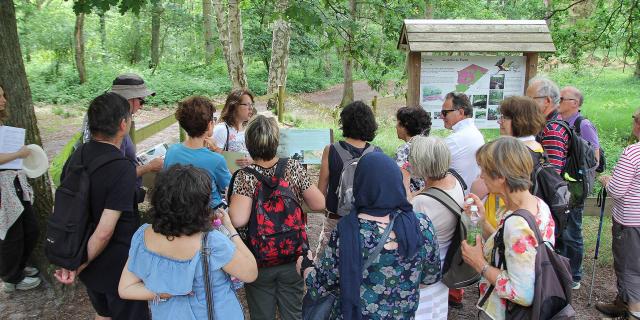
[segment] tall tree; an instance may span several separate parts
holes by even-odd
[[[218,31],[219,39],[227,68],[229,78],[231,81],[232,68],[230,62],[231,59],[230,54],[230,44],[229,31],[227,19],[228,14],[223,2],[223,0],[215,0],[213,4],[216,17],[216,24]]]
[[[285,17],[285,11],[288,6],[288,0],[278,0],[276,3],[276,12],[278,16],[277,20],[273,22],[272,31],[272,41],[271,58],[269,66],[269,70],[267,90],[267,95],[277,91],[279,85],[286,86],[290,39],[291,35],[290,24]]]
[[[26,144],[33,144],[42,145],[40,134],[34,110],[31,93],[22,58],[20,45],[18,37],[15,10],[13,0],[2,0],[0,4],[0,38],[3,42],[0,46],[0,84],[5,92],[9,113],[8,125],[26,129]],[[34,210],[38,216],[40,230],[46,230],[46,219],[53,208],[53,200],[49,176],[45,174],[39,178],[30,181],[35,193]],[[40,270],[47,270],[48,263],[44,255],[42,244],[44,243],[44,232],[41,232],[37,247],[33,257]],[[47,278],[47,272],[43,272]]]
[[[141,40],[140,22],[140,18],[137,13],[132,14],[131,35],[133,38],[133,44],[131,48],[130,57],[130,64],[134,64],[138,63],[142,59],[141,46],[142,38]]]
[[[203,21],[205,52],[205,61],[208,65],[212,63],[214,58],[214,45],[212,25],[212,0],[202,0],[203,17]],[[220,1],[216,0],[214,1]]]
[[[242,29],[241,11],[239,5],[238,0],[229,0],[228,26],[230,42],[230,64],[231,74],[230,74],[233,86],[235,88],[248,89],[248,84],[244,66],[244,47]]]
[[[152,15],[151,50],[151,62],[149,66],[151,68],[155,68],[159,64],[160,56],[160,34],[161,16],[164,10],[162,4],[162,0],[152,0],[152,9],[151,11]]]
[[[102,10],[101,9],[98,13],[99,19],[99,23],[100,43],[102,52],[103,62],[106,61],[107,47],[107,42],[106,21],[106,12]]]
[[[85,13],[80,13],[76,15],[76,19],[75,23],[74,36],[75,62],[77,71],[79,76],[79,81],[81,85],[86,82],[87,75],[86,74],[85,60],[84,31],[84,23]]]
[[[346,43],[342,51],[343,59],[343,71],[344,79],[342,99],[340,103],[341,108],[354,101],[353,78],[353,52],[356,28],[357,10],[357,4],[356,0],[349,0],[349,8],[350,22],[346,29]]]

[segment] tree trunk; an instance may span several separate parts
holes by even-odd
[[[231,67],[230,46],[229,31],[227,19],[227,11],[224,6],[222,0],[213,0],[213,5],[216,17],[216,25],[218,30],[219,38],[223,54],[227,67],[229,79],[231,80],[232,69]]]
[[[229,14],[228,25],[230,41],[230,58],[231,79],[234,89],[248,89],[248,84],[244,68],[243,55],[243,38],[242,29],[241,12],[237,0],[229,0]]]
[[[106,62],[107,50],[107,46],[106,41],[107,43],[106,22],[106,14],[103,10],[98,13],[99,17],[99,24],[100,42],[102,53],[102,58],[103,62]]]
[[[546,17],[549,17],[551,15],[552,9],[552,0],[543,0],[543,5],[545,8],[545,19],[546,23],[550,28],[551,24],[551,20]]]
[[[636,78],[640,78],[640,55],[639,53],[637,57],[636,64],[634,74],[634,75]]]
[[[42,144],[35,114],[30,90],[21,54],[14,5],[12,0],[0,1],[0,38],[3,42],[0,46],[0,86],[4,89],[9,113],[8,125],[26,129],[26,144]],[[51,280],[48,261],[45,257],[43,250],[44,237],[46,228],[46,219],[52,210],[53,200],[48,172],[42,176],[29,181],[33,188],[35,194],[34,211],[37,217],[40,230],[40,236],[35,250],[32,255],[32,259],[42,272],[41,273],[47,280]]]
[[[276,5],[276,11],[279,17],[273,24],[271,59],[268,66],[269,70],[267,90],[267,94],[271,94],[277,91],[280,84],[286,88],[287,70],[290,40],[290,23],[284,19],[284,12],[288,6],[288,0],[279,0]]]
[[[152,15],[151,50],[151,62],[148,68],[154,68],[159,64],[160,54],[160,31],[161,17],[163,10],[161,0],[153,0],[152,3]]]
[[[75,62],[79,77],[80,84],[86,83],[86,70],[84,56],[84,39],[83,30],[85,14],[84,13],[80,13],[76,15],[76,19],[74,33]]]
[[[202,0],[203,12],[203,24],[204,34],[205,56],[205,62],[208,64],[212,64],[214,57],[214,45],[212,25],[212,5],[211,0]],[[214,1],[220,1],[216,0]]]
[[[428,19],[433,19],[433,0],[425,0],[425,18]]]
[[[141,45],[140,24],[140,20],[138,15],[132,13],[132,18],[131,31],[134,38],[134,43],[131,49],[130,60],[130,64],[135,64],[141,61]]]
[[[356,13],[357,5],[356,0],[349,0],[351,21],[351,27],[348,28],[347,35],[347,42],[345,50],[343,52],[343,70],[344,77],[343,94],[340,107],[344,107],[354,101],[353,80],[353,68],[352,49],[356,28],[355,26],[356,22]]]

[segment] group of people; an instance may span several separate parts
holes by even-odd
[[[112,161],[91,174],[90,219],[96,226],[88,241],[86,260],[77,270],[57,269],[54,275],[61,283],[70,284],[78,277],[85,285],[98,319],[193,319],[243,319],[243,309],[235,290],[244,283],[250,319],[301,319],[304,307],[333,296],[329,314],[330,319],[447,319],[448,306],[460,307],[464,291],[443,284],[444,261],[451,250],[461,250],[464,261],[480,275],[479,319],[505,319],[509,305],[530,306],[534,303],[535,263],[539,239],[570,259],[573,289],[580,289],[583,256],[582,217],[584,198],[572,201],[565,229],[558,229],[547,203],[532,193],[532,173],[537,162],[546,161],[562,176],[568,155],[570,135],[577,131],[597,151],[600,142],[594,125],[579,112],[584,99],[577,87],[560,88],[547,78],[531,79],[525,95],[506,98],[500,105],[500,137],[487,143],[473,121],[473,108],[466,94],[454,92],[446,94],[440,115],[446,128],[453,131],[445,138],[429,136],[432,118],[420,107],[401,107],[396,113],[398,138],[404,141],[392,159],[372,144],[378,127],[372,109],[360,100],[342,108],[339,121],[343,139],[324,148],[317,185],[312,182],[304,166],[296,159],[278,157],[279,129],[276,119],[257,114],[251,92],[238,90],[228,94],[219,122],[214,116],[216,109],[209,99],[195,95],[179,102],[175,117],[188,136],[185,141],[171,146],[164,157],[142,165],[135,157],[135,146],[128,134],[132,117],[153,93],[138,75],[126,74],[114,79],[112,90],[95,98],[89,106],[85,123],[87,138],[66,162],[60,181],[64,179],[69,167],[112,154],[130,161]],[[640,318],[640,258],[625,253],[640,248],[640,212],[634,205],[640,191],[632,182],[640,176],[640,142],[625,149],[611,176],[601,174],[598,178],[614,200],[613,249],[618,295],[613,304],[599,303],[596,308],[607,315]],[[32,207],[33,193],[21,170],[0,170],[1,212],[0,231],[0,274],[6,292],[31,289],[39,286],[38,270],[26,264],[39,235]],[[476,214],[481,232],[475,244],[454,242],[459,220],[443,202],[426,194],[429,189],[438,189],[469,215]],[[317,247],[309,249],[302,203],[315,212],[325,212]],[[150,223],[141,225],[138,204],[146,198],[139,179],[146,172],[158,172],[150,198]],[[231,173],[222,155],[226,151],[245,153],[237,162],[239,170]],[[24,147],[15,153],[0,154],[0,164],[30,155]],[[633,134],[640,139],[640,110],[633,115]],[[6,120],[6,100],[0,87],[0,121]],[[526,220],[527,214],[536,221],[537,233]],[[556,121],[567,121],[570,131]]]

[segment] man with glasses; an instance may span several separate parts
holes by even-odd
[[[569,258],[572,276],[574,284],[572,288],[576,289],[580,288],[580,282],[582,274],[582,263],[584,251],[583,244],[584,244],[582,232],[582,218],[584,206],[584,199],[581,203],[573,204],[569,214],[567,224],[562,236],[562,241],[557,244],[557,248],[562,255]],[[599,160],[599,140],[596,128],[588,119],[583,118],[580,112],[580,108],[583,102],[583,96],[579,90],[575,87],[567,86],[560,91],[560,102],[558,110],[561,117],[576,131],[574,132],[590,143],[595,150],[596,159]]]
[[[447,94],[441,110],[440,116],[444,123],[445,128],[453,131],[445,140],[451,153],[451,168],[460,175],[467,187],[464,194],[467,194],[472,183],[480,174],[480,169],[477,164],[475,156],[476,152],[484,143],[484,137],[474,124],[473,115],[473,108],[467,94],[456,92],[451,92]],[[458,309],[462,308],[463,295],[464,289],[449,289],[449,306]]]
[[[557,85],[552,81],[543,77],[536,77],[530,80],[529,85],[526,90],[526,95],[534,100],[546,118],[547,122],[542,132],[538,136],[538,140],[542,145],[548,157],[549,163],[553,165],[557,173],[562,175],[562,171],[566,161],[568,149],[569,133],[561,125],[552,122],[556,120],[562,120],[561,116],[558,112],[558,106],[560,102],[560,93]]]
[[[118,76],[113,80],[111,89],[110,91],[118,94],[128,100],[130,108],[130,113],[133,115],[139,111],[145,103],[145,98],[151,96],[155,96],[156,92],[148,89],[144,81],[138,74],[126,73]],[[125,157],[132,161],[136,166],[136,170],[137,178],[136,182],[138,189],[138,202],[144,201],[145,193],[142,188],[142,176],[147,173],[152,172],[158,172],[162,169],[164,160],[160,157],[154,159],[146,164],[142,164],[137,160],[136,151],[136,146],[127,132],[123,139],[120,148]],[[90,135],[87,123],[88,119],[86,115],[85,117],[82,129],[83,135],[81,143],[87,143],[90,139]]]

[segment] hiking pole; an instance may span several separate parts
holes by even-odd
[[[607,193],[605,187],[603,186],[598,195],[597,201],[600,208],[600,217],[597,238],[595,251],[593,261],[591,282],[589,294],[588,302],[587,306],[591,306],[592,296],[594,284],[595,276],[596,264],[596,260],[598,259],[601,236],[603,224],[603,220],[605,208],[605,201]]]

